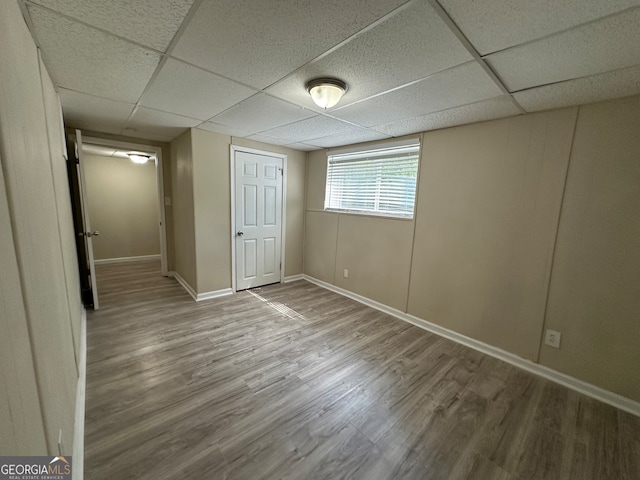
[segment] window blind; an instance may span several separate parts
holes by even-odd
[[[325,203],[325,210],[334,210],[408,218],[413,217],[419,156],[419,142],[398,146],[345,153],[328,154],[328,164]]]

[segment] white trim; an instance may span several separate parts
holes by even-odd
[[[92,236],[91,232],[89,207],[84,164],[83,142],[81,130],[75,129],[75,141],[76,155],[78,162],[77,166],[78,170],[78,185],[80,193],[81,215],[83,222],[84,233],[86,236],[85,240],[88,267],[90,276],[91,290],[94,310],[99,310],[99,299],[97,285],[97,281],[95,273],[95,259],[92,240]]]
[[[133,150],[139,150],[155,153],[158,210],[160,223],[159,228],[160,243],[161,273],[164,276],[169,276],[167,254],[167,242],[166,219],[164,199],[164,164],[161,147],[145,144],[140,144],[129,142],[106,139],[95,137],[84,137],[83,141],[87,143],[94,143],[100,145]]]
[[[230,288],[223,289],[214,291],[206,292],[198,294],[193,288],[181,275],[174,271],[170,271],[172,272],[168,272],[168,276],[175,278],[176,280],[195,301],[198,302],[215,298],[223,297],[224,296],[231,295],[235,292]]]
[[[231,244],[231,273],[232,281],[231,285],[234,292],[237,291],[236,276],[236,232],[235,209],[235,156],[236,148],[234,145],[230,145],[230,155],[229,159],[230,171],[230,206]]]
[[[176,280],[185,290],[193,299],[197,301],[197,294],[195,291],[189,284],[181,275],[174,271],[170,271],[172,272],[169,272],[169,277],[170,276],[176,279]]]
[[[422,134],[402,139],[382,140],[364,144],[360,144],[355,146],[331,148],[327,149],[327,156],[332,155],[341,155],[350,153],[363,152],[398,147],[408,146],[417,144],[421,145]]]
[[[234,294],[234,291],[230,288],[224,289],[197,294],[196,298],[196,302],[217,298]]]
[[[286,154],[282,156],[283,163],[282,180],[282,194],[281,217],[281,258],[280,275],[281,283],[283,282],[285,277],[286,237],[285,233],[286,231],[286,218],[287,182],[288,173],[287,164],[287,156]]]
[[[85,416],[86,382],[86,370],[87,348],[86,334],[87,328],[87,318],[86,309],[82,308],[80,331],[80,344],[78,377],[76,393],[74,432],[73,454],[73,467],[72,476],[73,480],[82,480],[84,467],[84,438]]]
[[[305,275],[303,274],[298,274],[296,275],[284,277],[282,284],[283,283],[289,283],[305,279]]]
[[[161,259],[161,254],[152,254],[154,255],[149,255],[126,257],[122,257],[103,259],[95,260],[94,262],[96,265],[101,264],[111,264],[122,263],[135,262],[156,260]]]
[[[640,417],[640,403],[628,398],[576,378],[523,358],[514,354],[419,318],[365,297],[307,275],[302,275],[304,279],[319,286],[352,299],[370,307],[383,312],[428,331],[503,361],[590,397],[632,414]]]
[[[286,190],[287,184],[287,155],[273,152],[235,145],[230,145],[230,152],[229,163],[230,167],[231,223],[231,256],[232,292],[237,292],[236,265],[236,237],[235,204],[235,152],[243,152],[282,159],[283,164],[282,181],[281,243],[280,282],[284,283],[285,261],[286,223],[286,204],[287,194]]]

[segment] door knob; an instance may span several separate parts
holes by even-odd
[[[244,232],[242,231],[238,231],[237,234],[239,236],[243,236]]]
[[[92,232],[82,232],[77,235],[81,236],[85,235],[83,236],[90,237],[99,236],[99,231],[96,231]]]

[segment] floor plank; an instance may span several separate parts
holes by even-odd
[[[339,479],[470,479],[479,480],[566,479],[640,479],[640,419],[304,281],[268,286],[196,304],[173,279],[161,277],[158,261],[97,266],[101,310],[89,313],[85,450],[85,479]]]

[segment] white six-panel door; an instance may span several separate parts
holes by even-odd
[[[281,281],[281,258],[283,159],[260,154],[241,151],[235,151],[235,224],[236,290],[242,290]]]

